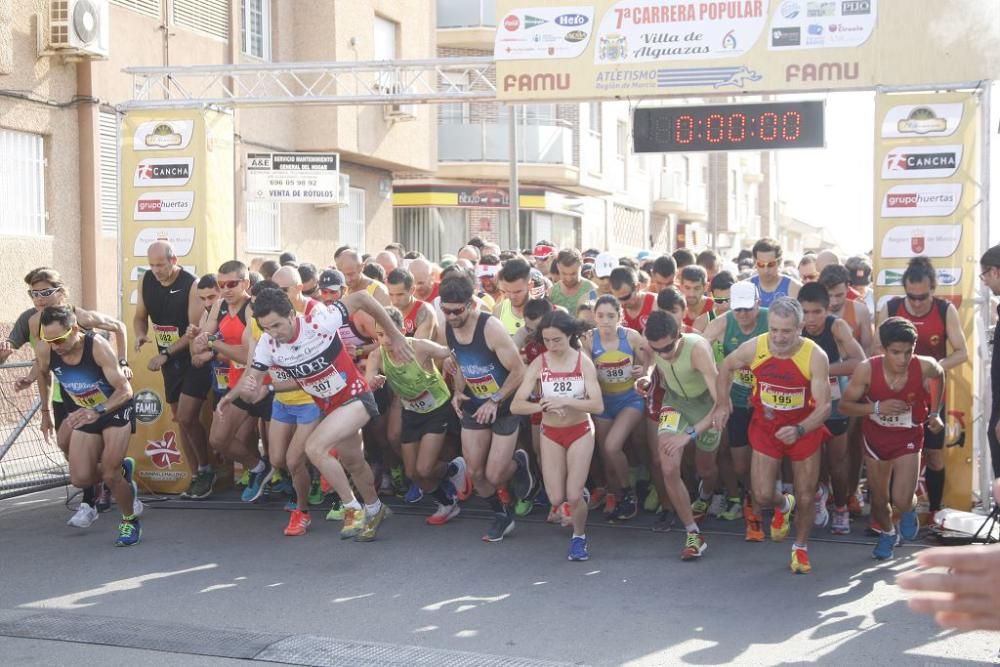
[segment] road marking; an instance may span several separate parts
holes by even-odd
[[[96,602],[81,603],[81,600],[113,593],[141,588],[144,582],[218,568],[217,564],[213,563],[171,572],[157,572],[107,583],[99,587],[67,595],[50,598],[20,605],[23,608],[54,609],[79,609],[94,606]]]

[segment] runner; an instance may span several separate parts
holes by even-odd
[[[706,271],[702,266],[692,265],[681,270],[681,290],[685,297],[686,303],[686,312],[683,323],[690,327],[694,327],[695,320],[703,315],[707,317],[714,307],[713,297],[705,295],[708,277]]]
[[[110,344],[92,332],[83,333],[71,306],[50,306],[40,314],[40,341],[36,346],[40,385],[47,391],[42,392],[43,407],[47,409],[49,372],[54,374],[68,395],[66,425],[71,431],[68,457],[71,481],[74,486],[87,489],[101,480],[110,491],[122,513],[115,546],[131,546],[140,542],[142,505],[134,479],[134,460],[126,456],[130,435],[134,432],[135,420],[132,397],[133,391]]]
[[[695,519],[687,489],[681,477],[682,458],[688,443],[695,443],[695,465],[704,490],[711,494],[717,480],[716,454],[719,446],[720,431],[715,425],[713,414],[717,369],[710,346],[700,335],[681,333],[676,319],[661,311],[653,311],[646,325],[645,340],[654,355],[655,370],[666,390],[660,410],[658,437],[659,458],[667,494],[676,513],[687,531],[685,545],[681,552],[681,560],[694,560],[703,554],[707,546]],[[651,378],[643,377],[635,383],[641,393],[648,392]]]
[[[603,252],[596,257],[594,263],[594,275],[598,286],[597,288],[598,296],[611,293],[610,277],[613,270],[620,266],[618,258],[608,252]]]
[[[480,260],[476,268],[476,278],[484,300],[485,302],[487,296],[494,302],[490,309],[492,312],[503,298],[503,294],[499,287],[498,276],[501,268],[501,261],[497,255],[489,254],[484,254]]]
[[[513,336],[524,324],[524,307],[530,297],[529,281],[531,277],[532,270],[529,264],[523,259],[514,259],[507,262],[501,269],[498,275],[499,284],[504,298],[497,307],[495,315],[500,321],[509,336]]]
[[[930,357],[938,361],[945,373],[969,361],[966,342],[957,309],[950,301],[933,296],[937,285],[937,273],[930,261],[925,257],[917,257],[910,260],[902,278],[905,297],[893,297],[878,312],[879,327],[888,317],[898,316],[911,321],[918,331],[915,353],[920,356]],[[927,467],[924,473],[932,521],[934,513],[940,510],[945,486],[944,447],[945,431],[934,432],[925,427],[923,457],[923,464]],[[946,352],[950,344],[951,353]],[[947,405],[946,398],[941,404]]]
[[[403,314],[403,331],[406,336],[422,339],[433,340],[436,336],[436,317],[432,306],[415,298],[413,276],[405,269],[395,269],[387,275],[387,288],[391,304]]]
[[[203,308],[198,296],[195,277],[182,269],[172,246],[166,241],[156,241],[147,248],[148,269],[142,276],[133,321],[136,351],[148,342],[150,322],[158,354],[152,357],[146,367],[152,372],[163,371],[165,400],[189,450],[189,460],[196,462],[197,470],[186,493],[187,497],[201,497],[211,492],[215,479],[208,448],[208,436],[201,420],[202,406],[212,387],[211,369],[207,366],[200,368],[192,367],[190,349],[191,339],[185,335],[189,325],[200,320]]]
[[[433,274],[433,268],[432,264],[422,257],[408,261],[410,262],[404,265],[414,278],[415,291],[414,295],[418,300],[430,303],[434,301],[438,295],[439,285],[434,279]]]
[[[709,323],[722,316],[730,310],[731,287],[736,283],[734,277],[727,271],[721,271],[712,278],[709,286],[713,307],[695,319],[692,328],[700,332],[704,332]]]
[[[803,285],[819,280],[820,273],[816,265],[816,255],[812,254],[804,254],[800,260],[797,269],[800,279]]]
[[[787,276],[781,276],[782,260],[782,249],[776,240],[764,238],[757,241],[752,248],[752,255],[756,269],[756,274],[751,277],[751,281],[758,288],[760,303],[762,307],[769,307],[774,299],[781,296],[786,296],[795,299],[802,284]]]
[[[621,326],[621,305],[615,297],[605,294],[597,300],[595,307],[596,330],[591,333],[590,344],[587,350],[595,366],[598,380],[603,397],[604,409],[596,418],[596,438],[608,483],[609,492],[605,500],[608,518],[619,521],[632,519],[638,514],[638,502],[631,480],[628,461],[624,449],[630,435],[642,422],[644,400],[635,390],[635,379],[643,376],[650,363],[642,337],[638,332]]]
[[[519,499],[530,497],[534,486],[527,455],[523,450],[515,450],[520,419],[510,413],[510,400],[523,379],[524,367],[513,341],[503,325],[486,313],[476,313],[473,306],[472,282],[460,276],[446,279],[441,288],[442,309],[446,318],[446,338],[460,370],[455,377],[455,387],[452,404],[462,421],[462,449],[476,492],[488,502],[495,515],[493,525],[483,537],[484,541],[499,542],[514,529],[514,522],[504,485],[512,479],[514,495]]]
[[[884,526],[872,555],[880,561],[893,558],[893,549],[902,539],[913,540],[918,535],[919,524],[913,501],[919,475],[920,454],[925,436],[925,427],[934,434],[944,429],[940,415],[943,404],[944,370],[936,360],[914,354],[918,339],[917,327],[902,317],[890,317],[879,326],[879,340],[885,353],[862,362],[854,373],[840,403],[841,412],[864,417],[865,462],[872,499],[872,512],[878,525]],[[898,526],[893,524],[892,505],[902,514]]]
[[[408,337],[408,343],[413,352],[414,359],[403,364],[394,363],[386,348],[389,338],[384,330],[376,329],[381,347],[369,355],[365,377],[370,386],[377,387],[387,382],[402,403],[402,453],[406,474],[417,484],[421,494],[408,502],[418,502],[424,494],[432,496],[438,508],[425,522],[430,525],[442,525],[459,514],[460,508],[456,500],[467,498],[471,493],[471,480],[467,474],[465,460],[460,456],[446,464],[440,458],[446,435],[454,419],[449,390],[435,363],[450,358],[452,351],[428,339]],[[403,332],[404,320],[402,313],[394,306],[386,311],[396,327]]]
[[[596,290],[597,286],[589,280],[581,278],[582,258],[578,250],[572,249],[563,249],[557,254],[554,265],[558,272],[559,281],[554,284],[550,293],[549,298],[554,305],[562,307],[570,314],[575,314],[580,304],[595,300],[597,296]]]
[[[641,292],[638,287],[638,277],[636,271],[629,267],[620,266],[616,268],[611,272],[609,280],[611,293],[619,302],[622,306],[622,322],[625,327],[632,329],[641,334],[645,327],[647,318],[656,307],[657,295],[650,292]]]
[[[600,387],[593,363],[580,350],[580,324],[565,312],[555,311],[543,316],[536,339],[540,339],[546,350],[530,364],[511,405],[512,413],[525,415],[542,414],[541,437],[541,465],[546,494],[554,506],[560,507],[564,499],[569,504],[573,530],[567,557],[571,561],[589,560],[589,549],[585,531],[588,507],[584,497],[584,488],[590,468],[594,447],[593,425],[589,414],[603,411]],[[537,382],[541,385],[540,399],[536,402],[529,400]]]
[[[676,265],[672,256],[668,255],[663,255],[656,259],[653,263],[651,275],[651,289],[657,294],[674,285],[674,280],[676,272]]]
[[[734,373],[748,366],[753,376],[752,411],[748,433],[752,450],[751,483],[756,514],[769,507],[775,508],[770,530],[772,541],[783,541],[789,531],[792,513],[797,504],[809,508],[814,501],[819,471],[821,443],[830,436],[824,425],[830,414],[829,364],[825,355],[817,345],[801,336],[803,313],[799,302],[787,297],[778,297],[768,309],[768,332],[747,341],[726,357],[720,369],[715,414],[718,423],[726,423],[733,412],[730,394]],[[796,539],[792,547],[791,570],[795,573],[809,573],[811,569],[808,553],[808,536],[813,524],[813,513],[806,511],[796,516]],[[776,486],[784,456],[791,458],[795,489],[794,495],[777,493]]]

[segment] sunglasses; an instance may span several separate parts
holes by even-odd
[[[62,289],[61,287],[49,287],[51,288],[39,289],[29,289],[28,293],[31,298],[43,298],[51,296],[56,293]]]
[[[728,304],[731,302],[731,298],[725,298],[713,297],[713,300],[715,304],[721,305]]]
[[[617,299],[621,303],[626,303],[630,301],[634,298],[636,292],[633,290],[626,295]]]
[[[315,294],[318,290],[318,287],[314,287],[307,290],[303,290],[302,293],[305,296],[311,296]]]
[[[914,295],[916,294],[906,293],[906,298],[912,301],[919,302],[927,300],[931,298],[931,294],[929,293]]]
[[[774,268],[778,266],[781,260],[772,260],[774,261],[765,262],[757,261],[755,264],[758,269],[769,268]]]
[[[676,346],[678,341],[676,340],[669,344],[659,348],[651,346],[650,347],[651,350],[658,354],[669,354],[673,352]]]
[[[983,279],[988,275],[995,269],[999,267],[990,267],[978,275],[981,280]]]
[[[442,306],[441,309],[445,316],[459,316],[467,310],[467,305],[464,305],[458,308],[447,308]]]
[[[47,343],[54,344],[61,344],[68,340],[68,339],[74,332],[74,328],[70,327],[65,333],[59,336],[50,339],[43,336],[39,336],[41,340]]]
[[[217,280],[217,284],[220,289],[233,289],[239,286],[242,282],[242,280]]]

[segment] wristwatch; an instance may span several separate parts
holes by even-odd
[[[129,366],[127,359],[123,358],[118,360],[119,366],[124,368]]]
[[[103,404],[97,404],[93,409],[97,414],[102,416],[106,414],[107,410],[106,406]]]
[[[806,433],[806,431],[804,427],[800,424],[796,424],[795,427],[797,432],[798,438],[803,438]]]
[[[693,426],[688,426],[684,432],[693,440],[697,438],[698,434],[696,430],[695,430]]]
[[[503,398],[499,392],[493,394],[489,397],[489,401],[493,402],[495,404],[499,405],[503,400]]]

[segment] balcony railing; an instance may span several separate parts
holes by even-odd
[[[677,172],[665,169],[660,173],[659,194],[658,199],[667,202],[676,202],[682,204],[684,212],[702,214],[707,214],[706,188],[704,184],[695,182],[687,182],[677,176]]]
[[[443,123],[438,126],[438,159],[442,162],[508,162],[510,158],[509,147],[509,126],[505,123]],[[534,164],[572,165],[573,132],[571,128],[555,121],[551,125],[541,124],[519,125],[517,129],[518,135],[519,163]]]
[[[496,27],[496,0],[437,0],[437,28],[446,28]]]

